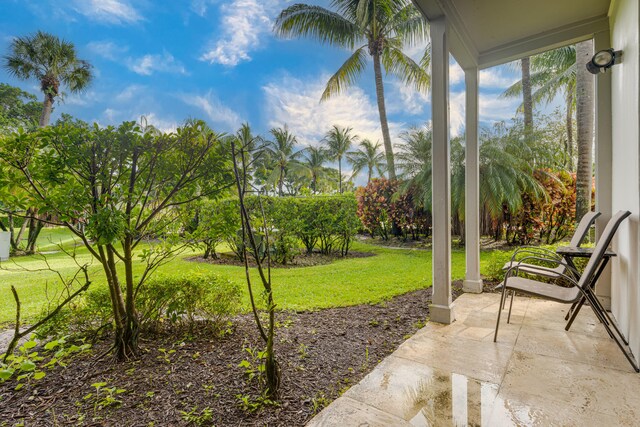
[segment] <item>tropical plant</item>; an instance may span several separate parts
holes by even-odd
[[[579,221],[584,214],[590,209],[592,178],[592,152],[594,125],[593,112],[594,92],[594,79],[584,66],[576,66],[589,61],[593,53],[593,41],[589,39],[572,46],[568,46],[546,52],[532,58],[532,66],[534,73],[531,77],[532,85],[536,88],[532,98],[534,102],[549,102],[554,99],[559,90],[565,93],[567,138],[566,147],[571,153],[573,145],[573,110],[576,109],[578,170],[577,175],[576,221]],[[513,96],[522,89],[522,81],[513,85],[505,92],[505,96]],[[572,163],[568,166],[572,169]]]
[[[324,165],[328,158],[327,150],[321,147],[308,146],[304,151],[304,164],[308,170],[311,176],[311,189],[315,194],[318,190],[318,181],[327,175]]]
[[[93,77],[91,66],[87,61],[79,59],[74,45],[51,34],[39,31],[34,34],[13,39],[10,45],[10,53],[4,57],[4,66],[8,73],[22,80],[37,79],[44,94],[43,108],[39,122],[40,127],[48,126],[54,102],[61,94],[61,86],[64,85],[72,93],[80,92],[86,89],[91,82]]]
[[[402,172],[401,176],[402,182],[400,190],[405,192],[411,189],[414,193],[415,200],[420,202],[426,210],[431,211],[431,196],[432,192],[431,179],[431,159],[432,135],[431,128],[427,126],[421,127],[414,127],[400,134],[400,138],[404,143],[397,146],[398,151],[397,156],[399,168]]]
[[[382,66],[388,74],[395,75],[406,84],[425,93],[430,85],[430,77],[426,70],[431,59],[426,49],[420,65],[402,51],[405,46],[427,42],[428,32],[426,20],[409,0],[332,0],[331,4],[332,10],[315,5],[295,4],[283,10],[276,19],[274,30],[279,36],[286,37],[296,36],[313,38],[321,42],[355,51],[351,55],[328,81],[321,99],[325,100],[344,91],[355,83],[357,78],[365,71],[367,54],[371,56],[373,62],[377,101],[389,177],[395,180],[396,174],[391,138],[388,125],[384,94]]]
[[[296,136],[291,133],[286,125],[284,127],[278,128],[273,128],[269,131],[273,137],[273,141],[268,141],[260,153],[262,163],[270,172],[267,178],[267,182],[276,188],[279,196],[284,196],[284,188],[287,183],[287,178],[293,178],[289,175],[303,174],[308,172],[305,166],[298,160],[301,155],[301,151],[295,151],[297,140]]]
[[[353,128],[347,127],[342,127],[335,125],[328,131],[323,140],[327,147],[327,151],[331,159],[338,161],[339,187],[339,192],[342,193],[343,191],[342,183],[343,179],[342,172],[342,160],[343,158],[354,143],[358,140],[358,136],[351,133]]]
[[[365,139],[359,143],[360,149],[356,151],[347,152],[347,158],[351,163],[353,168],[352,179],[360,173],[363,169],[367,168],[367,184],[371,181],[374,171],[377,171],[379,176],[383,176],[385,165],[385,156],[380,151],[381,144],[377,141],[374,145],[369,139]]]
[[[19,127],[28,128],[34,127],[38,122],[42,107],[41,103],[37,102],[36,96],[13,86],[4,83],[0,83],[0,129],[6,131],[17,130]]]

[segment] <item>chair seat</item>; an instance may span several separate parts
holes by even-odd
[[[554,268],[524,263],[520,263],[517,261],[512,261],[505,264],[502,269],[507,270],[518,265],[519,267],[519,272],[527,273],[550,278],[558,278],[565,271],[565,267],[563,265],[559,265]]]
[[[578,300],[580,295],[580,292],[577,287],[564,287],[520,277],[509,277],[507,281],[507,290],[515,290],[524,293],[562,303],[572,303]]]

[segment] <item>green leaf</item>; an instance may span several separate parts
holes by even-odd
[[[9,379],[13,375],[13,371],[9,369],[4,369],[0,370],[0,380],[5,381]]]
[[[20,366],[20,370],[23,372],[30,372],[35,370],[36,366],[32,361],[29,360],[23,361]]]
[[[38,344],[34,341],[32,340],[24,343],[23,346],[25,349],[29,349],[33,348]]]
[[[14,389],[15,391],[19,391],[20,389],[24,387],[24,383],[21,383],[17,385]]]
[[[41,371],[39,371],[35,373],[33,378],[36,380],[39,380],[45,377],[46,375],[46,373]]]

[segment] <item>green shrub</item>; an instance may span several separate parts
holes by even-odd
[[[208,322],[216,329],[221,329],[232,315],[236,313],[240,305],[241,291],[238,285],[216,274],[191,273],[178,276],[159,276],[148,281],[140,290],[138,297],[138,308],[142,325],[147,327],[158,328],[164,323],[175,325],[192,326],[198,321],[203,320]]]
[[[490,254],[488,263],[483,274],[486,279],[493,281],[503,281],[505,272],[503,269],[505,263],[509,262],[513,253],[512,251],[508,251],[494,250]]]

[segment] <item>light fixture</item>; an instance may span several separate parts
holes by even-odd
[[[597,52],[593,57],[586,65],[587,70],[591,73],[594,74],[602,73],[616,64],[619,63],[622,55],[622,51],[614,51],[614,49],[606,49]]]

